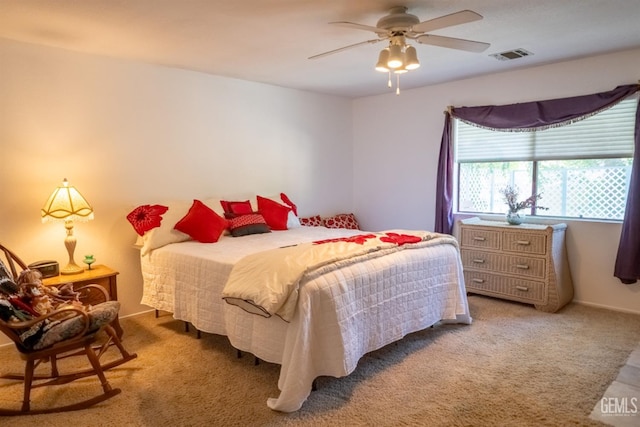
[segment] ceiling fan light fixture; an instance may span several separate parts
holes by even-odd
[[[407,6],[397,6],[390,9],[389,13],[378,20],[376,26],[366,25],[345,21],[337,21],[329,23],[354,29],[375,32],[377,38],[353,44],[312,56],[308,59],[315,59],[363,45],[377,43],[381,41],[388,41],[388,46],[380,52],[375,67],[376,71],[388,73],[388,86],[392,88],[392,71],[396,78],[396,94],[400,94],[400,75],[416,69],[421,66],[415,47],[408,44],[406,40],[412,40],[417,43],[473,52],[483,52],[491,45],[487,43],[431,34],[429,32],[482,19],[484,18],[477,13],[469,10],[464,10],[424,21],[420,21],[418,17],[407,12]],[[507,53],[495,55],[500,60],[508,58]]]
[[[408,44],[407,40],[417,43],[473,52],[484,52],[491,44],[481,42],[431,34],[430,32],[457,25],[464,24],[482,19],[482,15],[470,10],[463,10],[421,22],[417,16],[408,13],[406,6],[397,6],[390,9],[388,14],[379,19],[375,27],[347,21],[336,21],[329,24],[361,30],[370,31],[376,34],[377,38],[356,43],[309,57],[309,59],[319,58],[359,46],[387,41],[389,45],[379,53],[375,67],[376,71],[388,73],[388,86],[392,87],[393,83],[391,79],[392,71],[396,78],[396,94],[400,94],[400,75],[421,67],[416,49]],[[519,49],[518,52],[505,52],[501,54],[493,55],[502,60],[514,55],[523,56],[524,49]]]
[[[409,70],[408,68],[403,65],[393,70],[394,74],[403,74],[408,72]]]
[[[420,63],[417,57],[417,53],[416,49],[412,46],[408,46],[405,50],[405,63],[404,67],[408,70],[414,70],[420,67]]]
[[[383,72],[389,72],[389,68],[387,65],[388,60],[389,56],[389,50],[390,49],[386,48],[382,50],[381,49],[378,60],[375,67],[376,71]]]
[[[392,44],[389,48],[389,57],[387,62],[387,66],[392,69],[398,68],[402,66],[404,62],[404,55],[402,51],[402,46],[396,44]]]

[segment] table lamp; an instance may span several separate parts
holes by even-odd
[[[73,186],[69,186],[67,179],[65,178],[61,186],[57,187],[53,192],[41,210],[42,222],[53,221],[64,221],[66,230],[65,246],[67,250],[69,257],[68,265],[59,271],[62,274],[76,274],[84,271],[82,267],[78,266],[75,262],[73,257],[77,240],[73,234],[73,221],[78,220],[85,221],[93,219],[93,209],[82,195]]]

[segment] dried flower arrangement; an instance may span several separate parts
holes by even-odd
[[[504,200],[507,204],[509,208],[509,212],[516,213],[524,209],[535,207],[536,209],[543,210],[548,210],[548,208],[537,205],[537,201],[541,198],[541,193],[531,195],[531,196],[524,200],[519,202],[517,200],[519,193],[517,187],[508,185],[500,191],[504,195]]]

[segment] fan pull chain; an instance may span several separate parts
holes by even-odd
[[[400,76],[398,73],[396,76],[396,95],[399,95],[400,93],[400,83],[399,85],[400,80]]]
[[[389,71],[388,76],[388,87],[391,88],[392,88],[391,73],[391,71]]]

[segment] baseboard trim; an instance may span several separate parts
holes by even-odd
[[[633,310],[610,306],[602,304],[598,304],[590,302],[583,301],[577,300],[574,299],[572,302],[578,304],[592,307],[596,308],[600,308],[612,311],[620,312],[624,313],[640,315],[640,310]]]

